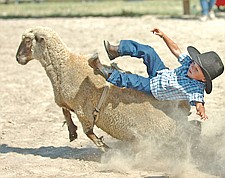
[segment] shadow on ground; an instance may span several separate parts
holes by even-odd
[[[25,148],[13,147],[9,146],[6,144],[1,144],[0,147],[0,152],[1,154],[8,153],[16,153],[26,155],[32,155],[46,157],[53,159],[59,158],[70,159],[78,159],[86,161],[91,161],[100,162],[101,157],[102,153],[99,149],[95,148],[72,148],[67,146],[63,147],[56,147],[52,146],[36,148]]]

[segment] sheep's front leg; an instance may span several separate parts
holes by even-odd
[[[68,127],[69,135],[70,142],[71,142],[77,138],[77,132],[76,134],[77,127],[73,122],[71,116],[70,111],[64,108],[62,108],[63,113]]]

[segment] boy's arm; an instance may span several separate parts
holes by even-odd
[[[176,57],[177,58],[180,56],[181,52],[181,51],[175,42],[172,41],[167,35],[157,28],[155,28],[152,30],[150,31],[154,33],[153,34],[160,36],[162,38],[163,38],[164,41],[170,50]]]
[[[205,113],[205,108],[203,104],[204,103],[198,102],[196,102],[196,109],[197,113],[195,113],[201,117],[201,119],[205,120],[209,118],[208,117]]]

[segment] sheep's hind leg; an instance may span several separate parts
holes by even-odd
[[[102,150],[104,152],[106,152],[110,147],[106,145],[103,141],[103,137],[98,138],[93,132],[93,130],[89,130],[86,134],[88,137],[89,138],[94,142],[96,146]]]
[[[73,122],[71,116],[70,111],[64,108],[62,108],[63,113],[68,127],[69,135],[70,142],[71,142],[77,138],[77,132],[76,134],[77,127]]]

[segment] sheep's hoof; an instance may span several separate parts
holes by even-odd
[[[70,143],[71,142],[76,139],[77,139],[77,135],[78,136],[76,132],[73,134],[69,134]]]
[[[109,146],[102,142],[104,144],[101,146],[101,150],[104,152],[106,152],[110,149],[111,149]]]
[[[106,152],[111,148],[106,145],[105,145],[99,149],[101,149],[101,151]]]
[[[103,142],[103,136],[101,136],[98,140],[98,145],[97,145],[103,152],[107,152],[110,148],[109,146],[104,143]]]
[[[69,136],[70,142],[71,142],[76,139],[77,139],[78,135],[76,132],[77,128],[78,127],[71,127],[73,128],[69,127],[68,128],[69,132]]]

